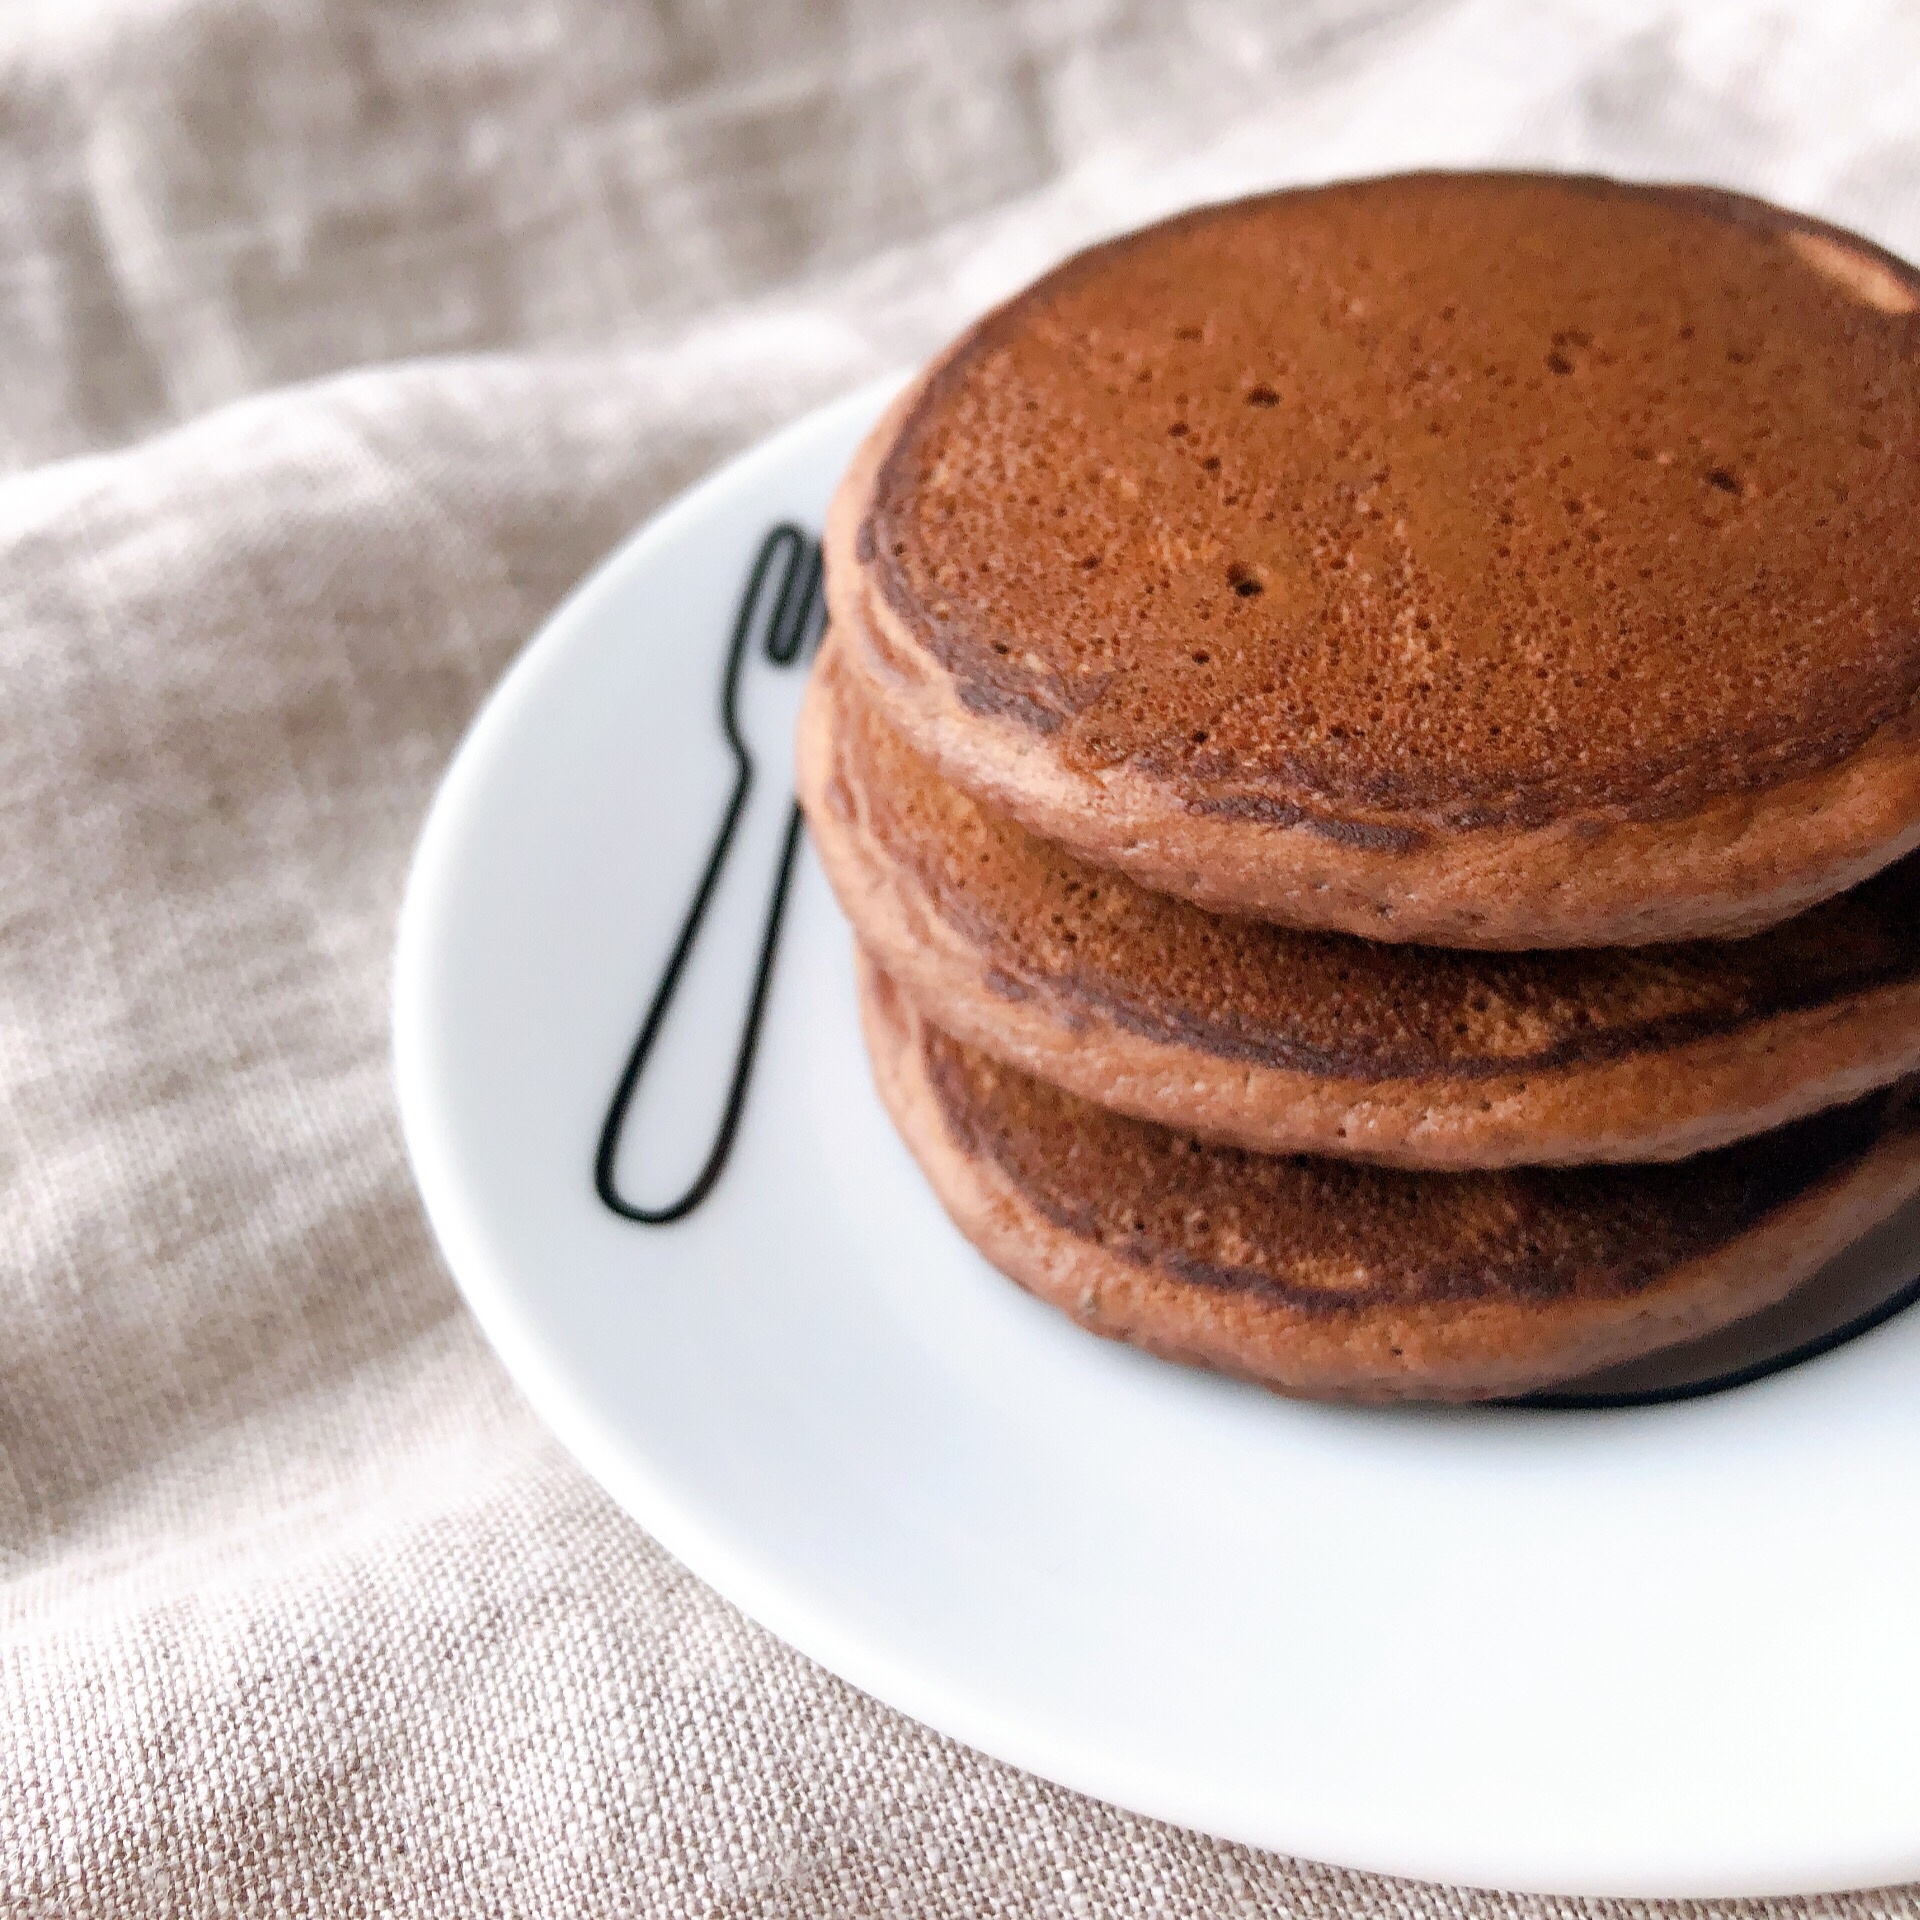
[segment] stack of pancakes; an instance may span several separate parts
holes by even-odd
[[[1004,1272],[1097,1332],[1312,1397],[1469,1399],[1533,1391],[1709,1333],[1773,1305],[1920,1183],[1920,274],[1855,237],[1728,194],[1547,177],[1426,175],[1287,194],[1202,211],[1079,256],[973,328],[901,397],[860,451],[837,496],[826,536],[831,625],[801,723],[801,795],[822,861],[859,939],[867,1036],[884,1101],[953,1219]]]

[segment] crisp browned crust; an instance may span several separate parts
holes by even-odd
[[[800,732],[799,785],[817,850],[861,942],[938,1026],[1008,1063],[1113,1109],[1260,1150],[1341,1153],[1398,1165],[1454,1168],[1682,1158],[1859,1095],[1920,1067],[1920,855],[1777,929],[1743,942],[1519,954],[1447,953],[1224,919],[1084,863],[947,785],[871,710],[831,635],[811,683]]]
[[[1746,933],[1790,916],[1920,845],[1920,379],[1920,276],[1862,240],[1735,196],[1522,177],[1421,176],[1205,210],[1072,261],[965,335],[892,409],[851,466],[828,521],[829,598],[856,667],[895,723],[950,779],[1086,856],[1210,907],[1387,939],[1487,948],[1620,944]],[[1521,233],[1556,235],[1519,281],[1496,270]],[[1437,293],[1457,256],[1462,320],[1442,325]]]
[[[927,1026],[883,974],[862,962],[862,1013],[879,1091],[902,1134],[958,1228],[1006,1275],[1099,1334],[1305,1398],[1470,1400],[1536,1391],[1709,1333],[1776,1303],[1854,1239],[1920,1192],[1920,1132],[1912,1084],[1678,1166],[1463,1174],[1413,1173],[1336,1161],[1252,1156],[1108,1113],[995,1064]]]

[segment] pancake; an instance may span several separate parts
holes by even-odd
[[[1545,176],[1430,174],[1287,193],[1202,210],[1080,255],[974,326],[891,409],[852,463],[828,519],[828,602],[858,667],[898,729],[953,782],[1093,860],[1215,909],[1387,940],[1494,949],[1654,942],[1757,931],[1857,882],[1920,843],[1920,275],[1862,239],[1725,192]]]
[[[1303,1397],[1366,1400],[1468,1400],[1533,1392],[1703,1335],[1775,1304],[1845,1246],[1920,1191],[1920,1088],[1913,1081],[1708,1155],[1663,1166],[1456,1173],[1409,1172],[1332,1159],[1253,1155],[1112,1113],[1001,1065],[930,1027],[870,962],[862,972],[863,1017],[879,1090],[904,1138],[957,1227],[1004,1273],[1093,1332]]]
[[[1772,931],[1738,942],[1505,954],[1424,950],[1216,916],[1080,860],[948,785],[881,720],[851,675],[836,633],[818,659],[800,728],[799,783],[815,846],[861,942],[937,1025],[991,1055],[1107,1107],[1259,1150],[1333,1152],[1402,1165],[1449,1168],[1678,1158],[1763,1130],[1920,1070],[1920,854]]]

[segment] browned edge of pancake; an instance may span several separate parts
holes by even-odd
[[[974,324],[907,386],[859,448],[831,504],[824,540],[830,617],[848,638],[850,660],[893,723],[954,783],[1091,860],[1209,908],[1387,941],[1489,949],[1643,944],[1757,932],[1851,886],[1920,845],[1920,712],[1884,727],[1846,760],[1758,790],[1727,794],[1678,817],[1634,818],[1627,809],[1578,811],[1538,825],[1444,826],[1350,807],[1338,816],[1255,808],[1244,816],[1195,809],[1174,785],[1130,764],[1089,772],[1068,768],[1023,717],[970,703],[874,581],[871,521],[888,456],[949,370],[1023,293]],[[1920,286],[1913,268],[1841,229],[1767,207],[1795,251],[1844,284],[1843,267]],[[1750,212],[1763,204],[1711,193]]]
[[[1911,978],[1873,981],[1811,1004],[1755,1011],[1717,1030],[1648,1033],[1623,1049],[1614,1034],[1594,1032],[1589,1051],[1510,1064],[1466,1062],[1409,1075],[1360,1075],[1251,1057],[1172,1006],[1156,1028],[1070,974],[1043,973],[988,936],[869,826],[871,801],[844,736],[851,704],[864,697],[846,674],[839,640],[830,636],[810,683],[799,731],[798,787],[822,865],[863,946],[936,1025],[998,1059],[1109,1108],[1260,1151],[1332,1153],[1410,1167],[1458,1168],[1679,1159],[1852,1098],[1920,1068],[1920,952]],[[1185,903],[1139,894],[1141,915],[1182,916],[1200,911]],[[1108,887],[1130,888],[1126,878],[1107,875]],[[1364,1025],[1364,1002],[1350,1016]]]
[[[878,1090],[901,1134],[955,1225],[1001,1272],[1087,1329],[1171,1360],[1239,1377],[1296,1397],[1359,1401],[1470,1401],[1535,1392],[1712,1332],[1778,1302],[1854,1240],[1920,1193],[1920,1116],[1895,1094],[1872,1141],[1733,1236],[1643,1286],[1569,1294],[1473,1293],[1328,1306],[1308,1303],[1217,1269],[1198,1275],[1140,1249],[1105,1244],[1048,1215],[994,1154],[960,1137],[929,1072],[929,1043],[937,1038],[885,975],[860,957],[862,1019]],[[1353,1169],[1385,1183],[1515,1178]],[[974,1131],[993,1126],[991,1114],[973,1114]],[[1071,1139],[1061,1141],[1062,1164],[1072,1166]]]

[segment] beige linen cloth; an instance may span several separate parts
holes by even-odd
[[[729,451],[884,366],[909,360],[1072,245],[1193,199],[1330,174],[1488,160],[1718,179],[1818,210],[1920,254],[1920,20],[1912,7],[1191,0],[760,0],[15,0],[0,12],[0,542],[0,1180],[0,1914],[14,1915],[1430,1915],[1591,1912],[1589,1904],[1441,1891],[1260,1855],[1090,1803],[938,1738],[814,1669],[693,1580],[615,1510],[537,1427],[466,1318],[421,1223],[389,1094],[385,983],[409,847],[437,777],[481,696],[560,594],[629,527]],[[1818,1913],[1920,1912],[1905,1892],[1781,1905]]]

